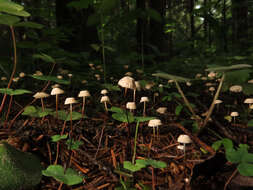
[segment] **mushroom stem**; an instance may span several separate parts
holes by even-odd
[[[58,94],[56,94],[56,117],[58,120]]]
[[[133,98],[133,102],[135,102],[136,93],[136,89],[134,89]]]
[[[83,101],[82,110],[82,119],[84,117],[85,105],[85,97],[83,97]]]
[[[41,99],[42,110],[44,113],[45,108],[44,110],[44,105],[43,98],[39,98]]]
[[[127,88],[125,88],[124,93],[124,99],[126,96],[127,92]]]
[[[104,104],[106,113],[108,112],[107,102],[105,100]]]
[[[143,116],[146,116],[146,102],[144,102],[143,112]]]

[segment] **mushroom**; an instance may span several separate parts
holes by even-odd
[[[230,87],[229,90],[229,91],[237,93],[241,92],[243,90],[242,86],[238,85],[234,85]]]
[[[42,109],[43,113],[45,109],[44,106],[43,98],[45,98],[49,96],[50,95],[44,92],[38,92],[32,96],[36,99],[40,99],[41,101]]]
[[[150,102],[149,101],[148,97],[141,97],[140,103],[144,102],[142,103],[144,103],[143,112],[143,116],[146,116],[146,102]]]
[[[102,91],[101,89],[101,94],[104,95],[108,94],[108,93],[107,89],[103,89]]]
[[[71,134],[73,134],[72,133],[72,110],[73,112],[72,104],[78,103],[77,102],[74,97],[69,97],[65,99],[64,105],[70,105],[70,127],[71,125],[70,133]],[[71,136],[70,134],[70,139],[71,137]]]
[[[253,98],[248,98],[244,100],[245,105],[246,104],[249,104],[249,108],[253,103]]]
[[[235,117],[238,117],[239,115],[239,113],[237,112],[231,112],[230,116],[233,118],[235,124]]]
[[[156,135],[156,131],[155,130],[157,127],[157,137],[158,135],[158,128],[161,124],[162,126],[162,123],[160,119],[151,119],[153,120],[149,120],[148,125],[149,127],[153,127],[153,132],[154,138]]]
[[[58,118],[58,97],[59,95],[64,93],[64,91],[62,89],[58,88],[53,88],[51,91],[51,95],[55,95],[56,97],[56,118]]]
[[[179,136],[177,140],[177,142],[181,143],[179,144],[184,144],[182,145],[178,145],[177,148],[184,151],[184,156],[185,154],[185,146],[186,144],[190,144],[192,141],[190,137],[187,135],[183,134]]]
[[[156,91],[153,95],[153,101],[155,104],[156,97],[160,96],[159,95],[158,91],[157,93]]]
[[[107,101],[109,104],[110,100],[108,96],[102,96],[100,102],[103,103],[104,103],[104,105],[106,112],[108,112]]]
[[[133,101],[135,101],[135,92],[136,88],[135,81],[132,77],[126,76],[124,77],[118,81],[118,85],[124,88],[125,88],[124,97],[126,96],[127,90],[127,89],[131,89],[134,90]]]
[[[84,116],[85,108],[85,103],[86,97],[87,97],[91,96],[88,90],[83,90],[79,92],[78,97],[82,97],[83,98],[82,109],[82,118]]]
[[[219,108],[219,104],[220,104],[224,101],[217,99],[214,101],[214,104],[218,105],[217,106],[217,112]]]
[[[129,77],[133,76],[133,73],[132,72],[129,72],[125,73],[125,76],[131,76]]]
[[[215,90],[215,87],[210,87],[209,90],[209,92],[210,90],[212,97]]]
[[[127,102],[126,107],[126,108],[130,110],[130,112],[131,112],[134,113],[132,112],[136,109],[136,105],[135,102]]]
[[[165,114],[166,110],[167,112],[167,107],[160,107],[155,111],[158,112],[160,114]]]

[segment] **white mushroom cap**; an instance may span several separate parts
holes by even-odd
[[[173,83],[175,81],[171,79],[167,81],[169,82],[167,83]]]
[[[102,103],[106,102],[110,102],[110,100],[108,96],[102,96],[100,102]]]
[[[107,89],[103,89],[102,91],[101,89],[101,93],[102,95],[106,95],[108,93]]]
[[[25,73],[24,72],[20,72],[22,73],[19,73],[19,77],[21,78],[25,77]]]
[[[41,76],[44,74],[40,71],[38,70],[36,71],[35,71],[34,75]]]
[[[213,78],[216,77],[216,73],[214,72],[210,72],[208,75],[209,78]]]
[[[187,135],[183,134],[179,136],[177,140],[177,142],[184,144],[188,144],[192,142],[191,138]]]
[[[249,98],[245,99],[244,103],[249,104],[253,104],[253,98]]]
[[[163,114],[167,111],[167,107],[160,107],[155,111],[161,114]]]
[[[252,79],[248,81],[248,83],[253,84],[253,79]]]
[[[50,95],[44,92],[37,92],[37,93],[32,96],[36,99],[43,98],[44,98],[49,96]]]
[[[219,104],[223,102],[222,100],[216,99],[214,103],[215,104]]]
[[[183,145],[179,145],[178,144],[177,149],[181,150],[185,150],[185,146]]]
[[[147,90],[150,90],[154,85],[154,83],[150,82],[152,83],[147,83],[145,86],[146,91]]]
[[[125,73],[125,76],[132,76],[134,74],[132,72],[129,72]]]
[[[55,84],[50,87],[54,88],[59,88],[61,86],[59,84]]]
[[[151,127],[157,127],[161,125],[162,125],[162,123],[160,119],[151,119],[153,120],[149,120],[148,126]]]
[[[140,103],[141,102],[149,102],[149,98],[147,97],[141,97]]]
[[[209,87],[214,85],[214,83],[208,82],[209,83],[205,83],[205,86]]]
[[[209,90],[210,91],[212,92],[216,90],[215,89],[214,87],[210,87]]]
[[[66,105],[70,104],[74,104],[77,103],[77,102],[74,97],[68,97],[67,99],[66,97],[64,104]]]
[[[91,96],[88,90],[83,90],[79,92],[78,97],[86,97]]]
[[[238,93],[242,91],[243,90],[242,86],[238,85],[234,85],[232,86],[228,89],[232,92]]]
[[[132,110],[136,109],[136,105],[135,102],[127,102],[126,107],[128,109]]]
[[[141,90],[141,86],[139,81],[135,81],[135,85],[137,90],[140,91]]]
[[[230,116],[235,117],[239,116],[239,113],[237,112],[231,112]]]
[[[53,88],[51,91],[51,95],[55,95],[62,94],[65,92],[61,89],[59,88]]]
[[[124,77],[118,81],[118,85],[124,88],[136,89],[135,81],[132,77],[126,76]]]
[[[196,74],[195,78],[199,78],[203,75],[199,73],[197,74]]]
[[[59,79],[63,79],[63,76],[62,75],[58,75],[57,78]]]

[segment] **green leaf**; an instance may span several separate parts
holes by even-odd
[[[179,116],[179,115],[181,112],[183,108],[183,105],[178,105],[175,110],[175,115],[178,116]]]
[[[164,162],[162,161],[158,161],[151,159],[146,160],[147,164],[150,165],[155,168],[166,168],[167,166],[168,165]]]
[[[73,1],[67,4],[68,7],[72,7],[78,10],[83,9],[87,9],[89,6],[93,4],[93,0],[80,0],[78,1]]]
[[[7,9],[9,10],[9,9],[17,11],[21,11],[25,8],[24,7],[16,3],[12,2],[8,0],[1,0],[0,3],[0,12],[1,12]]]
[[[123,163],[123,167],[126,169],[132,171],[130,172],[135,172],[141,170],[141,169],[146,167],[146,164],[137,160],[136,159],[136,164],[133,164],[129,161],[124,161]]]
[[[237,168],[240,174],[244,176],[253,176],[253,164],[247,163],[240,163]]]
[[[154,73],[156,74],[152,74],[152,76],[160,77],[165,79],[172,80],[179,82],[187,82],[191,80],[191,79],[186,78],[178,76],[165,73]]]
[[[63,84],[67,85],[70,84],[70,81],[62,79],[58,79],[57,77],[53,76],[48,76],[44,75],[40,76],[36,75],[28,75],[31,77],[39,80],[48,81],[52,81],[59,84]]]
[[[253,67],[252,66],[248,64],[239,64],[235,65],[227,66],[215,67],[206,69],[206,71],[222,72],[224,72],[234,70],[249,68]]]
[[[63,182],[65,184],[70,185],[74,185],[82,183],[82,179],[83,180],[81,176],[79,176],[77,172],[70,168],[69,167],[66,171],[66,173],[64,173],[64,168],[60,165],[49,165],[47,169],[42,171],[43,176],[52,177],[58,181]]]
[[[107,110],[109,111],[117,113],[121,113],[124,114],[124,110],[118,107],[116,107],[113,106],[109,109]]]
[[[33,22],[27,21],[25,22],[20,22],[13,25],[16,27],[22,27],[29,28],[38,29],[42,29],[43,27],[43,25]]]
[[[23,89],[18,89],[14,90],[9,88],[0,88],[0,93],[11,95],[21,95],[27,93],[31,93],[33,92]]]
[[[23,111],[22,115],[27,115],[33,117],[40,117],[38,118],[44,117],[50,114],[52,114],[52,109],[48,108],[45,108],[43,112],[43,109],[40,107],[37,108],[33,106],[28,106],[24,109],[24,113]]]
[[[52,142],[57,142],[61,140],[66,139],[68,135],[66,134],[64,135],[55,135],[51,136]]]
[[[70,116],[69,112],[67,112],[64,110],[59,110],[58,113],[58,119],[66,121],[70,121]],[[82,118],[82,114],[78,112],[73,111],[72,114],[72,121],[76,120],[80,120]],[[51,114],[54,115],[52,116],[56,117],[56,112],[55,112]],[[87,118],[85,115],[84,118]]]
[[[6,15],[0,14],[0,24],[11,26],[12,26],[16,23],[20,21],[20,18],[19,18],[15,16],[10,15]]]
[[[68,147],[68,149],[74,150],[78,150],[79,148],[79,146],[83,145],[83,141],[76,141],[69,139],[68,139],[66,143]]]
[[[22,115],[29,115],[37,112],[37,109],[33,106],[27,106],[26,108],[25,106],[24,113],[23,111]]]
[[[135,116],[137,117],[134,117],[135,122],[145,122],[156,118],[154,117],[141,117]]]
[[[122,113],[116,113],[112,114],[112,118],[118,121],[122,122],[126,122],[130,123],[134,122],[134,117],[132,113],[128,112],[126,113],[128,114]]]
[[[44,53],[40,54],[34,54],[33,57],[35,59],[41,59],[46,62],[51,63],[55,63],[55,60],[50,56],[46,54],[42,54]]]

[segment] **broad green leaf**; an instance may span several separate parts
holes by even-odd
[[[0,14],[0,24],[11,26],[12,26],[18,22],[21,21],[19,20],[21,19],[16,16],[8,15]]]
[[[122,122],[126,122],[130,123],[134,122],[134,116],[131,114],[133,113],[127,112],[129,114],[121,113],[116,113],[112,114],[112,118],[118,121]]]
[[[43,54],[35,54],[34,53],[33,58],[37,59],[41,59],[46,62],[50,63],[54,63],[55,61],[51,56],[47,55],[42,53]]]
[[[58,119],[66,121],[70,121],[70,116],[69,112],[67,112],[64,110],[59,110],[58,113]],[[78,112],[73,111],[72,114],[72,118],[73,122],[75,120],[80,120],[82,118],[82,114]],[[55,112],[51,114],[54,115],[52,116],[56,117],[56,112]],[[85,115],[84,118],[87,118]]]
[[[21,11],[25,8],[24,7],[20,5],[15,3],[8,0],[1,0],[0,3],[0,12],[5,11],[3,10],[9,9],[17,11]]]
[[[238,149],[237,150],[233,149],[227,151],[226,149],[226,156],[227,160],[228,160],[233,163],[236,163],[247,162],[249,157],[246,156],[249,154],[248,151],[249,146],[245,144],[240,144]]]
[[[39,80],[48,81],[52,81],[59,84],[66,84],[64,85],[70,84],[70,81],[62,79],[58,79],[57,77],[53,76],[48,76],[44,75],[40,76],[36,75],[28,75],[31,76],[31,77]]]
[[[237,168],[240,174],[244,176],[253,176],[253,164],[247,163],[240,163]]]
[[[233,70],[242,69],[251,68],[252,66],[248,64],[239,64],[235,65],[227,66],[215,67],[206,69],[206,71],[222,72],[230,71]]]
[[[10,95],[21,95],[27,93],[31,93],[33,92],[23,89],[18,89],[14,90],[9,88],[1,88],[0,91],[0,93],[2,93]]]
[[[145,122],[151,120],[156,118],[154,117],[141,117],[135,116],[134,118],[135,122]]]
[[[68,139],[66,143],[68,145],[68,149],[75,150],[79,149],[79,146],[83,145],[83,141],[74,141],[73,139],[71,143],[71,139]]]
[[[172,80],[179,82],[187,82],[191,80],[192,79],[190,79],[183,77],[178,76],[165,73],[154,73],[156,74],[152,74],[152,76],[160,77],[165,79]]]
[[[147,164],[150,165],[155,168],[166,168],[167,166],[168,165],[164,162],[162,161],[158,161],[151,159],[146,160]]]
[[[142,162],[137,162],[137,161],[136,159],[136,164],[133,164],[129,161],[124,161],[123,166],[124,168],[131,171],[131,172],[135,172],[141,170],[141,169],[146,167],[146,164],[140,163]]]
[[[20,22],[14,25],[16,27],[23,27],[27,28],[42,29],[43,27],[43,25],[33,22],[27,21],[25,22]]]
[[[100,49],[100,45],[96,44],[91,44],[90,46],[96,51],[98,52]]]
[[[27,106],[26,108],[25,106],[24,113],[23,111],[22,115],[28,115],[33,114],[37,112],[37,109],[33,106]]]
[[[175,115],[178,116],[179,116],[179,115],[181,112],[183,108],[183,106],[182,105],[178,105],[175,110]]]
[[[71,185],[75,185],[81,183],[83,179],[81,178],[83,177],[79,176],[77,172],[70,168],[69,167],[66,171],[66,173],[64,173],[64,168],[60,165],[49,165],[47,169],[42,171],[43,176],[52,177],[58,181],[65,183],[63,184]]]
[[[223,140],[215,141],[217,142],[213,143],[212,148],[217,151],[219,149],[221,145],[224,145],[226,151],[229,150],[233,150],[233,143],[230,139],[226,138],[221,139]]]
[[[110,109],[107,110],[109,111],[117,113],[121,113],[124,114],[125,111],[122,109],[121,108],[112,106]]]
[[[61,140],[66,139],[68,135],[66,134],[64,135],[55,135],[51,136],[52,142],[57,142]]]

